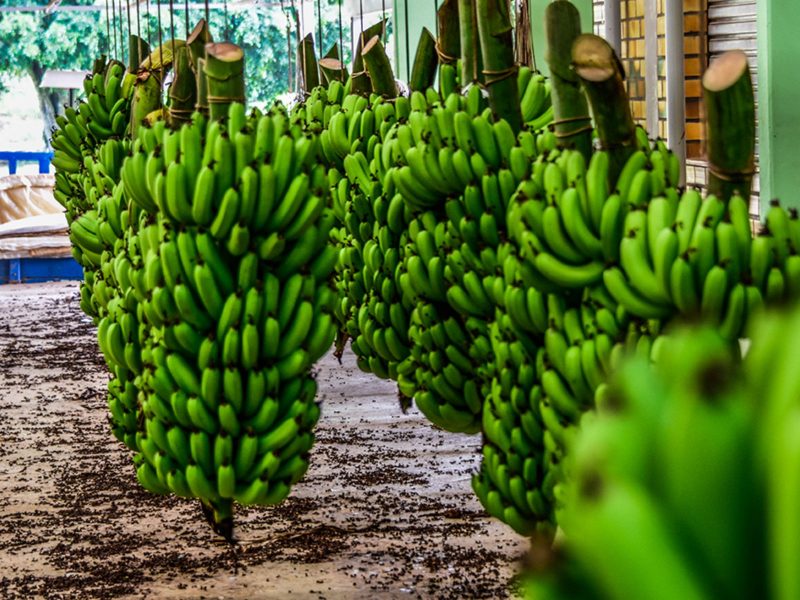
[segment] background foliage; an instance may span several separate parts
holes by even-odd
[[[38,92],[40,107],[45,124],[44,138],[48,138],[56,114],[62,111],[69,94],[63,90],[45,90],[38,87],[47,69],[90,70],[94,59],[102,53],[127,61],[127,43],[123,49],[120,40],[127,40],[127,5],[123,2],[123,15],[108,27],[105,10],[81,11],[56,11],[49,15],[39,12],[0,12],[0,91],[5,91],[13,77],[30,76]],[[211,31],[215,39],[222,40],[228,32],[231,41],[243,47],[246,53],[247,93],[249,102],[261,106],[269,105],[277,96],[286,93],[295,80],[289,69],[297,63],[293,52],[289,56],[287,35],[291,35],[293,50],[296,44],[297,17],[291,3],[287,2],[282,6],[277,4],[236,9],[229,7],[227,27],[224,12],[218,9],[210,10]],[[144,1],[140,6],[140,19],[137,27],[135,5],[131,3],[131,28],[135,34],[139,29],[143,38],[150,38],[152,47],[157,47],[159,30],[156,4],[151,1],[149,17]],[[322,7],[324,52],[339,38],[338,5],[335,0],[325,0]],[[175,36],[182,39],[186,37],[185,16],[181,1],[176,1],[174,18]],[[164,42],[170,38],[170,22],[168,6],[164,4],[161,9],[161,36]],[[349,22],[346,18],[342,26],[342,37],[347,53],[344,59],[349,60],[350,31]],[[203,10],[190,9],[189,16],[192,27],[204,14]],[[32,0],[2,0],[3,5],[30,6]],[[66,0],[63,5],[92,5],[94,0]],[[316,38],[317,23],[315,19],[314,28]],[[120,20],[123,32],[119,33]]]

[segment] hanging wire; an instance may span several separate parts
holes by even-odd
[[[114,49],[114,57],[115,59],[118,55],[117,29],[116,24],[116,7],[115,0],[111,0],[112,16],[113,29]]]
[[[135,6],[136,8],[137,36],[140,39],[136,42],[139,47],[139,51],[141,52],[141,25],[140,4],[140,0],[136,0]]]
[[[404,0],[404,9],[405,31],[405,39],[406,61],[406,70],[407,78],[410,82],[411,76],[410,51],[409,26],[409,13],[408,0]]]
[[[118,11],[119,19],[118,23],[119,27],[120,45],[120,53],[119,57],[122,62],[125,62],[125,48],[126,46],[124,32],[124,20],[123,11],[122,0],[118,0]]]
[[[110,54],[111,52],[111,35],[110,18],[109,5],[108,0],[105,0],[106,24],[107,35],[106,46],[107,53]]]
[[[164,80],[163,44],[162,31],[161,6],[160,0],[158,0],[157,5],[158,38],[159,50],[160,75],[159,88],[159,106],[163,108],[163,95],[162,88]]]
[[[381,0],[381,10],[382,12],[381,17],[382,21],[386,19],[386,7],[385,0]],[[384,22],[382,34],[382,42],[385,46],[387,39],[387,32],[388,28]]]
[[[130,0],[126,0],[127,15],[127,19],[128,37],[130,37],[131,33],[131,13]],[[129,56],[130,54],[130,47],[129,49]]]
[[[316,0],[316,4],[318,19],[318,37],[319,51],[319,55],[322,56],[324,49],[323,41],[322,18],[322,13],[320,5],[320,0]]]
[[[227,4],[227,0],[223,0],[224,16],[224,22],[225,40],[230,42],[229,30],[228,13]]]
[[[363,42],[364,25],[363,12],[364,14],[363,7],[363,0],[359,0],[360,27],[360,31],[359,38]]]
[[[174,9],[173,0],[169,0],[170,22],[170,34],[173,51],[174,51],[175,30],[174,21]]]
[[[190,29],[190,22],[189,7],[188,0],[184,0],[185,20],[185,24],[186,36],[187,42],[191,32]]]
[[[344,53],[343,38],[342,15],[342,0],[338,0],[338,25],[339,33],[340,61],[343,67],[344,65]]]
[[[146,0],[147,29],[147,41],[150,48],[152,47],[152,42],[151,21],[150,0]]]
[[[204,0],[205,18],[207,27],[210,27],[210,19],[209,2],[208,0]]]
[[[438,40],[440,35],[439,28],[439,22],[438,15],[439,5],[438,0],[434,0],[435,11],[434,16],[435,25],[435,29],[437,41],[437,46],[438,44]]]

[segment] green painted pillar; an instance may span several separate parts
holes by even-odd
[[[420,35],[423,27],[427,27],[435,36],[436,32],[436,5],[434,0],[394,0],[395,54],[395,69],[396,77],[407,82],[409,77]]]
[[[797,146],[800,135],[800,119],[796,110],[800,103],[800,80],[797,76],[796,58],[800,53],[800,10],[787,10],[785,0],[759,0],[757,4],[758,46],[758,91],[760,194],[761,215],[765,215],[769,200],[779,198],[784,205],[800,209],[800,157]]]
[[[529,8],[531,20],[531,33],[533,40],[534,57],[536,66],[545,75],[549,74],[549,67],[546,60],[546,43],[544,19],[545,8],[552,0],[529,0]],[[574,4],[580,13],[581,19],[582,32],[587,33],[592,33],[594,20],[592,0],[572,0],[572,4]]]

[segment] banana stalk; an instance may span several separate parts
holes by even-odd
[[[309,32],[302,40],[298,48],[298,63],[300,66],[302,77],[302,89],[306,94],[310,94],[313,89],[318,86],[320,81],[318,64],[316,58],[313,37]]]
[[[319,60],[319,67],[321,78],[324,84],[328,84],[333,80],[344,82],[347,75],[346,70],[338,58],[328,57]]]
[[[174,55],[178,48],[186,45],[185,40],[176,39],[169,40],[154,50],[143,60],[139,66],[140,69],[144,69],[152,71],[164,71],[170,68],[174,59]]]
[[[372,89],[368,73],[364,66],[362,55],[362,49],[365,43],[377,35],[382,37],[385,30],[386,22],[386,18],[367,28],[359,38],[354,57],[351,78],[351,93],[360,94],[368,97]]]
[[[145,70],[139,72],[134,88],[131,110],[130,133],[132,138],[136,138],[139,126],[143,124],[147,118],[149,114],[156,110],[160,107],[162,101],[161,96],[161,82],[156,73]]]
[[[136,72],[140,63],[150,54],[150,47],[147,41],[136,35],[132,34],[129,37],[129,60],[128,71],[132,73]]]
[[[371,79],[373,92],[387,98],[397,98],[398,91],[391,65],[378,35],[371,38],[364,47],[362,51],[362,59]]]
[[[331,47],[322,58],[331,58],[341,60],[341,56],[340,55],[338,42],[334,42],[334,43]]]
[[[203,71],[207,79],[208,93],[207,98],[209,106],[211,119],[218,120],[227,116],[230,104],[237,102],[245,103],[244,56],[243,48],[228,42],[212,43],[206,45],[206,57]]]
[[[545,10],[545,26],[547,42],[547,61],[550,67],[551,93],[555,119],[555,131],[560,148],[573,147],[582,153],[587,163],[591,157],[592,145],[591,121],[586,99],[580,87],[580,82],[575,72],[571,67],[573,42],[580,34],[580,14],[572,3],[567,0],[558,0],[548,5]]]
[[[484,68],[483,73],[489,94],[489,104],[496,118],[504,118],[515,132],[520,132],[522,125],[522,120],[518,94],[517,69],[515,63],[512,27],[507,0],[476,0],[477,25]]]
[[[191,53],[192,65],[196,67],[198,59],[205,58],[205,46],[213,41],[208,25],[205,19],[200,19],[188,37],[186,41]],[[196,72],[200,72],[199,67]]]
[[[481,81],[482,59],[478,41],[477,24],[477,17],[474,0],[459,0],[458,12],[461,55],[461,83],[463,87],[471,83]]]
[[[196,99],[195,109],[205,115],[208,115],[208,107],[207,96],[208,90],[206,77],[204,72],[204,68],[206,52],[205,48],[206,44],[213,42],[208,25],[205,19],[200,20],[187,38],[187,44],[190,50],[191,63],[194,73],[197,88],[195,93]]]
[[[754,170],[755,132],[755,108],[751,75],[746,56],[742,51],[734,50],[724,54],[711,63],[702,80],[705,110],[709,172],[708,192],[721,198],[728,199],[736,192],[745,198],[749,198]]]
[[[419,91],[423,92],[428,88],[433,86],[436,76],[438,61],[438,57],[436,51],[436,41],[433,35],[427,28],[423,27],[417,48],[409,81],[409,87],[411,91]]]
[[[581,81],[592,111],[594,123],[601,146],[610,153],[609,179],[613,187],[622,168],[629,157],[636,149],[635,125],[631,113],[629,99],[625,88],[623,68],[612,47],[600,37],[590,34],[583,34],[577,37],[572,47],[572,61],[575,72]]]
[[[169,107],[170,122],[174,127],[191,120],[191,116],[194,111],[197,92],[197,85],[191,65],[191,53],[189,47],[181,47],[176,52],[174,64],[174,77],[169,89],[169,96],[171,101]]]
[[[459,27],[459,18],[458,13],[459,9],[458,0],[445,0],[439,8],[437,13],[438,29],[437,51],[439,58],[440,68],[445,65],[455,65],[460,55],[461,49],[461,43]]]

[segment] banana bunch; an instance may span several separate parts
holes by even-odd
[[[718,326],[723,336],[730,341],[738,340],[752,316],[765,304],[774,304],[797,298],[800,293],[800,258],[797,254],[800,232],[796,213],[785,211],[776,200],[768,209],[764,226],[757,236],[753,237],[747,200],[736,194],[726,201],[713,195],[702,198],[697,190],[687,189],[679,198],[674,194],[652,196],[639,187],[640,182],[651,181],[651,190],[656,184],[653,180],[657,170],[637,151],[624,167],[617,186],[628,203],[614,228],[620,237],[616,255],[605,254],[606,259],[617,264],[602,273],[603,283],[615,300],[631,314],[641,318],[667,321],[677,316],[690,317],[700,316],[705,321]],[[610,211],[615,196],[611,196],[604,209]]]
[[[751,347],[742,367],[740,355],[714,326],[669,333],[655,365],[641,359],[627,360],[610,382],[607,405],[599,408],[599,414],[586,414],[570,455],[568,480],[564,492],[570,502],[558,517],[567,537],[563,549],[568,559],[552,561],[558,571],[533,575],[527,598],[567,598],[571,586],[585,589],[588,598],[796,598],[800,590],[796,567],[800,527],[796,515],[798,496],[798,442],[800,381],[792,348],[800,326],[800,315],[795,308],[790,314],[769,314],[750,329]]]
[[[543,397],[534,358],[540,349],[532,338],[517,329],[508,315],[498,308],[496,318],[490,327],[494,369],[490,390],[483,405],[482,428],[484,434],[481,469],[473,477],[472,486],[481,503],[491,515],[505,522],[521,535],[529,536],[536,532],[552,538],[554,518],[551,498],[556,480],[554,474],[562,454],[553,445],[552,434],[545,434],[539,407]]]
[[[54,196],[65,208],[69,225],[74,257],[84,269],[85,279],[81,287],[81,308],[96,320],[108,300],[101,284],[99,294],[94,295],[95,273],[101,268],[103,250],[113,247],[121,228],[114,229],[98,214],[100,199],[110,194],[118,178],[118,169],[125,152],[121,138],[125,133],[129,113],[132,79],[125,74],[124,66],[116,61],[106,62],[103,57],[95,61],[93,73],[84,80],[86,99],[75,108],[67,107],[64,114],[56,117],[58,128],[53,131],[51,142],[54,149],[55,184]]]
[[[338,240],[341,249],[340,260],[335,277],[340,297],[337,313],[344,332],[350,337],[360,368],[384,378],[396,378],[395,368],[399,349],[400,361],[407,356],[406,343],[399,340],[407,336],[406,329],[387,332],[393,351],[383,341],[383,331],[377,333],[379,340],[375,343],[375,331],[390,327],[385,312],[378,321],[371,313],[388,311],[388,305],[383,309],[376,305],[393,302],[394,292],[375,279],[387,280],[386,270],[391,262],[397,262],[395,245],[391,243],[388,235],[376,235],[376,213],[386,211],[383,185],[378,170],[382,146],[394,130],[393,126],[396,121],[396,106],[373,94],[368,105],[361,111],[348,106],[343,108],[341,115],[350,115],[350,125],[359,120],[362,131],[368,122],[368,127],[353,145],[342,161],[343,177],[330,187],[335,211],[341,218],[342,226]],[[337,136],[336,129],[330,128],[321,135]],[[345,98],[347,104],[351,98],[366,99],[352,95]],[[403,105],[405,99],[398,99],[396,105]],[[379,126],[376,131],[374,123],[377,119]]]
[[[493,319],[498,293],[502,296],[502,266],[504,258],[499,245],[505,218],[505,207],[538,152],[536,135],[528,126],[517,136],[504,120],[494,123],[479,86],[471,86],[464,95],[451,94],[443,98],[414,91],[409,100],[411,111],[393,139],[381,148],[388,156],[395,156],[395,165],[383,171],[407,205],[406,213],[416,218],[409,226],[409,240],[396,281],[406,303],[417,305],[411,315],[411,356],[400,368],[400,390],[407,395],[414,395],[420,408],[435,424],[453,431],[477,431],[480,427],[481,404],[489,389],[491,354],[489,324]],[[544,79],[523,68],[520,72],[521,95],[528,93],[526,117],[541,118],[533,127],[539,128],[553,119]],[[443,371],[442,359],[449,363],[447,377]]]
[[[130,240],[134,262],[129,278],[142,307],[141,375],[137,473],[140,483],[152,492],[199,498],[214,529],[229,538],[232,532],[232,504],[273,504],[281,501],[305,472],[319,410],[315,402],[316,385],[309,368],[329,349],[335,331],[332,313],[335,295],[328,282],[339,252],[327,242],[335,217],[328,205],[326,169],[319,162],[319,140],[292,129],[285,111],[246,115],[244,105],[232,103],[227,120],[208,122],[199,114],[175,131],[162,122],[141,129],[121,172],[125,193],[140,211],[138,234]]]

